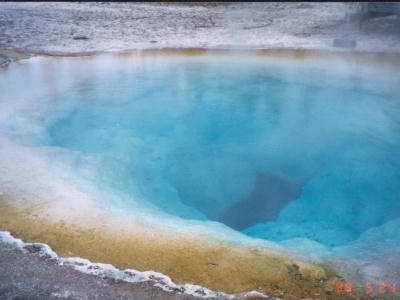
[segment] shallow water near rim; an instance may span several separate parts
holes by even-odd
[[[35,58],[11,67],[0,74],[1,103],[2,109],[0,120],[4,154],[23,146],[26,155],[34,154],[34,168],[37,163],[59,179],[91,198],[95,205],[107,211],[119,211],[157,225],[195,227],[200,224],[199,230],[213,234],[223,231],[225,235],[242,241],[242,235],[235,235],[233,230],[290,248],[291,242],[301,239],[304,251],[317,252],[321,249],[337,249],[340,254],[357,255],[360,248],[372,253],[377,240],[384,237],[393,249],[400,245],[400,236],[396,230],[400,215],[400,77],[397,69],[341,61],[277,59],[245,55],[170,57],[157,56],[118,58],[108,56],[88,59],[57,59]],[[49,182],[45,179],[34,184],[25,184],[23,189],[38,196],[56,191]],[[19,181],[5,177],[0,187],[5,191],[22,189]],[[56,190],[68,198],[69,190]],[[7,160],[3,155],[2,168],[7,167]],[[23,163],[8,168],[17,170]],[[225,227],[208,221],[223,223]]]

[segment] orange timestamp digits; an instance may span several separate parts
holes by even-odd
[[[371,295],[375,290],[378,294],[391,293],[395,294],[396,292],[396,284],[394,283],[388,283],[382,282],[377,286],[373,286],[372,282],[367,282],[365,285],[367,295]],[[334,282],[332,283],[336,290],[337,295],[338,294],[347,293],[351,293],[352,291],[352,283],[350,282],[345,282],[337,281],[339,282]]]
[[[339,281],[337,282],[333,282],[333,284],[336,288],[336,293],[340,294],[345,292],[346,293],[351,293],[352,289],[352,283],[350,282],[346,282],[344,283]]]
[[[383,282],[381,282],[378,287],[378,292],[379,294],[383,294],[388,291],[389,292],[391,291],[394,295],[396,291],[396,285],[395,283],[391,284]],[[374,290],[371,282],[368,282],[366,285],[367,290],[367,294],[372,294]]]

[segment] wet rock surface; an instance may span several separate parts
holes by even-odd
[[[346,39],[342,38],[344,39],[334,39],[333,44],[334,47],[343,48],[355,48],[356,46],[356,41],[352,39]]]
[[[0,67],[2,67],[7,65],[11,62],[10,61],[8,58],[0,56]]]
[[[41,250],[40,245],[31,245],[28,250],[29,254],[26,254],[10,245],[4,243],[0,243],[0,298],[5,299],[118,299],[200,299],[200,298],[185,294],[171,293],[166,292],[148,282],[138,283],[129,283],[111,278],[103,278],[79,272],[67,266],[61,266],[53,259],[44,256],[40,256],[37,252]]]

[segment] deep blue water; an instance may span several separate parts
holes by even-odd
[[[230,58],[148,58],[133,64],[118,63],[101,67],[96,73],[56,94],[47,110],[48,115],[57,111],[58,116],[46,124],[46,145],[66,149],[81,157],[71,167],[98,190],[128,196],[122,201],[103,201],[102,205],[107,208],[118,207],[135,214],[137,204],[187,219],[219,221],[250,236],[279,242],[298,237],[311,239],[330,247],[345,244],[355,240],[366,231],[400,217],[400,73],[383,67],[367,67],[334,62],[310,62],[234,56]]]

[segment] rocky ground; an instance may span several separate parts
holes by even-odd
[[[40,248],[29,246],[24,247],[28,251],[23,252],[13,244],[5,243],[0,243],[0,299],[41,299],[129,299],[148,300],[160,299],[165,300],[172,299],[176,300],[205,299],[185,293],[172,292],[167,292],[156,286],[150,282],[131,283],[111,277],[102,277],[83,273],[74,269],[70,266],[64,265],[59,265],[56,260],[48,256],[44,256],[40,253]],[[241,300],[246,300],[267,299],[262,297],[255,296],[249,295],[236,295],[232,299]],[[221,295],[217,299],[227,299],[229,298]]]
[[[354,39],[356,43],[354,50],[378,52],[400,52],[400,29],[395,17],[387,17],[366,21],[360,30],[358,21],[345,22],[349,14],[359,11],[359,3],[239,3],[221,4],[209,3],[205,4],[153,3],[149,4],[137,3],[0,3],[0,49],[18,49],[26,52],[65,55],[84,53],[88,54],[107,51],[122,51],[135,49],[171,47],[176,48],[284,48],[319,49],[341,49],[340,43],[334,43],[335,39]]]
[[[0,298],[3,299],[138,299],[142,300],[147,299],[198,299],[197,297],[181,294],[171,294],[153,286],[148,282],[133,284],[117,280],[110,278],[100,278],[96,276],[85,274],[68,267],[59,266],[53,259],[47,258],[33,253],[29,254],[25,254],[11,245],[7,244],[0,244]]]
[[[2,244],[0,248],[0,298],[6,299],[96,299],[106,297],[112,294],[114,299],[152,299],[156,298],[171,299],[171,295],[161,290],[150,287],[149,284],[132,284],[121,282],[116,282],[112,279],[104,279],[81,273],[70,268],[58,266],[53,260],[32,254],[27,255],[7,244]],[[191,299],[195,297],[174,295],[174,299]]]

